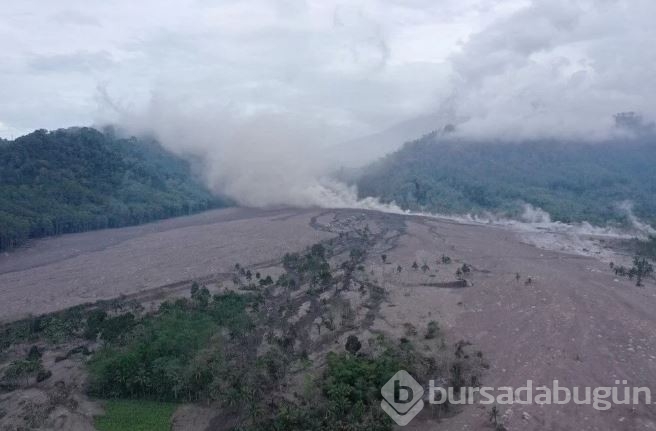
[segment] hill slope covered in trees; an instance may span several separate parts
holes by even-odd
[[[656,225],[656,139],[644,136],[639,139],[609,141],[591,144],[538,141],[518,143],[470,142],[437,133],[433,133],[413,142],[408,143],[401,149],[368,166],[357,180],[360,195],[379,197],[386,202],[394,201],[404,208],[450,214],[481,213],[487,211],[512,216],[519,215],[525,203],[541,208],[549,213],[552,219],[565,222],[590,222],[601,226],[609,222],[623,224],[629,223],[625,202],[632,203],[635,216]]]
[[[12,141],[0,141],[0,250],[22,244],[29,238],[138,224],[158,219],[186,214],[222,205],[223,201],[212,196],[208,190],[193,178],[189,163],[167,152],[156,141],[119,138],[109,129],[103,132],[90,128],[72,128],[48,132],[41,129]]]

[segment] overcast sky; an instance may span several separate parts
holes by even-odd
[[[517,135],[563,133],[587,136],[610,128],[613,112],[638,111],[651,120],[656,112],[656,0],[391,0],[385,1],[221,0],[78,0],[0,0],[0,136],[11,137],[36,129],[83,125],[143,115],[167,104],[167,119],[175,112],[188,117],[229,115],[242,118],[265,114],[287,118],[290,123],[321,132],[323,139],[336,142],[379,131],[397,122],[435,111],[448,116],[472,134],[512,133]]]

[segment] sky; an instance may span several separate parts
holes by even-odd
[[[420,115],[434,114],[460,125],[462,130],[473,135],[600,134],[611,126],[613,112],[636,111],[651,119],[656,113],[656,51],[652,45],[656,37],[656,3],[652,0],[386,0],[313,1],[295,0],[115,0],[111,2],[92,0],[0,0],[0,136],[11,138],[38,128],[54,128],[116,121],[130,122],[137,118],[151,128],[153,123],[170,123],[173,118],[203,118],[211,122],[251,124],[259,117],[274,118],[306,140],[311,135],[322,143],[340,142],[371,134]]]

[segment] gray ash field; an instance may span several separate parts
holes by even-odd
[[[525,242],[520,234],[507,229],[461,224],[451,221],[357,210],[291,209],[261,210],[241,208],[214,211],[142,226],[84,233],[35,241],[27,247],[0,256],[0,318],[4,323],[108,299],[130,300],[148,310],[167,299],[187,296],[193,281],[206,286],[213,293],[239,290],[241,281],[235,279],[235,264],[274,279],[284,273],[283,256],[320,243],[330,244],[329,263],[337,281],[334,288],[318,292],[306,287],[290,293],[280,286],[267,290],[265,306],[257,312],[269,321],[274,338],[290,328],[306,328],[298,335],[297,344],[320,369],[325,352],[342,348],[348,335],[356,334],[363,342],[380,333],[392,339],[410,337],[430,355],[438,348],[413,335],[437,320],[449,345],[464,339],[485,356],[485,366],[479,369],[482,385],[520,387],[532,379],[534,386],[549,385],[556,378],[563,387],[614,386],[615,380],[628,380],[630,386],[656,387],[656,288],[651,278],[640,288],[628,280],[615,277],[607,262],[598,258],[541,249]],[[85,394],[84,359],[74,356],[55,362],[53,358],[75,346],[68,344],[44,347],[43,363],[54,375],[41,383],[31,380],[0,394],[0,408],[5,414],[0,421],[8,430],[19,427],[26,399],[31,408],[51,402],[59,380],[69,390],[61,403],[43,411],[41,426],[45,429],[93,429],[93,418],[103,407]],[[623,430],[656,429],[656,412],[652,406],[617,405],[603,413],[588,406],[566,405],[516,405],[501,409],[507,430]],[[406,429],[474,430],[489,427],[489,411],[479,405],[460,407],[456,414],[438,417],[427,408]],[[174,414],[174,429],[220,429],[227,417],[207,406],[185,404]],[[343,266],[353,246],[352,232],[366,232],[366,252],[356,267]],[[2,368],[30,345],[22,343],[2,352]],[[459,278],[455,274],[465,263],[469,270]],[[284,385],[294,388],[293,375]],[[347,320],[343,309],[352,310]]]

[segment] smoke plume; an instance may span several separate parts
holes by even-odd
[[[85,76],[102,90],[93,96],[100,107],[94,118],[99,122],[115,122],[131,131],[152,133],[171,151],[201,159],[205,168],[203,174],[211,188],[245,205],[377,206],[376,202],[360,203],[352,189],[330,178],[330,173],[340,166],[369,161],[427,132],[455,123],[455,133],[470,139],[497,139],[562,138],[570,141],[600,139],[627,129],[617,127],[617,112],[637,111],[648,125],[656,118],[656,53],[644,42],[656,39],[652,18],[656,13],[656,3],[649,0],[549,0],[405,2],[311,2],[251,0],[214,6],[206,2],[191,2],[181,9],[163,2],[152,9],[153,21],[172,23],[166,30],[143,22],[144,28],[119,45],[104,41],[96,50],[82,46],[70,56],[43,52],[30,60],[34,73],[64,81],[72,69],[89,71]],[[128,13],[127,6],[113,8],[117,19]],[[0,124],[12,126],[3,112],[0,106]],[[75,79],[75,85],[84,87],[88,81]]]

